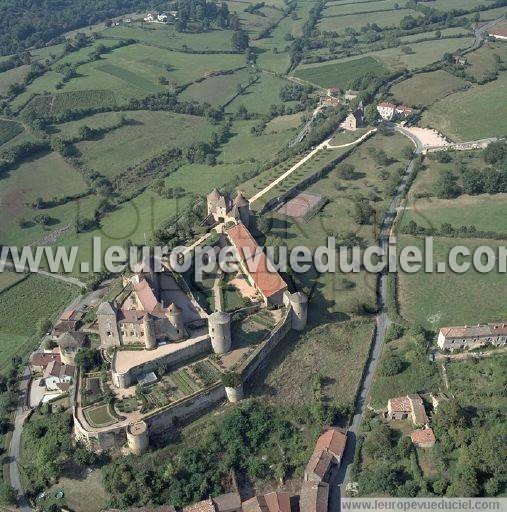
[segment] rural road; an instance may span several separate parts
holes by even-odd
[[[284,180],[322,149],[336,149],[350,147],[354,145],[359,144],[376,131],[376,129],[372,129],[354,141],[345,144],[334,146],[330,144],[332,137],[327,139],[317,146],[288,170],[264,188],[249,199],[250,205],[264,195],[270,190]]]
[[[10,484],[18,493],[18,508],[23,512],[31,512],[32,510],[24,493],[19,472],[18,463],[20,455],[21,436],[24,422],[28,416],[28,411],[24,406],[30,379],[30,372],[26,367],[20,379],[20,394],[18,407],[15,414],[14,427],[8,453],[9,459],[9,470]]]
[[[382,273],[378,279],[377,300],[379,311],[376,320],[376,330],[372,348],[363,375],[352,421],[348,430],[348,437],[346,449],[340,468],[332,474],[330,482],[329,511],[336,512],[340,510],[340,495],[344,496],[347,485],[350,481],[353,458],[355,451],[357,438],[363,417],[366,410],[367,400],[369,396],[387,332],[390,322],[385,306],[387,297],[387,274]],[[380,246],[385,250],[387,249],[388,241],[397,213],[398,206],[400,199],[407,187],[408,179],[414,171],[414,158],[408,165],[400,184],[384,218],[379,237]],[[416,155],[422,154],[423,146],[421,141],[401,127],[392,125],[397,131],[410,138],[416,147],[415,151]]]

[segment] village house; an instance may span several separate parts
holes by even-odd
[[[414,445],[420,448],[429,448],[433,447],[436,441],[436,438],[432,429],[428,427],[423,429],[418,429],[412,432],[410,437]]]
[[[74,376],[75,367],[71,365],[67,365],[55,360],[48,364],[44,371],[43,377],[45,386],[48,391],[56,391],[67,392]]]
[[[268,494],[256,496],[243,502],[242,507],[242,512],[291,512],[290,495],[286,492],[272,492]]]
[[[403,420],[410,417],[414,425],[419,426],[427,425],[429,421],[425,410],[422,398],[417,394],[413,394],[389,399],[388,404],[387,418],[393,420]]]
[[[475,326],[445,327],[440,329],[437,341],[438,347],[442,350],[469,350],[478,348],[483,346],[490,345],[497,347],[505,346],[507,339],[507,323],[491,323],[483,325],[479,324]]]
[[[415,110],[411,108],[403,105],[397,105],[395,111],[396,115],[400,116],[401,117],[407,117],[413,114]]]
[[[57,348],[55,351],[45,352],[35,352],[31,354],[29,361],[29,367],[32,372],[43,372],[50,363],[54,361],[61,362],[61,357]]]
[[[357,109],[353,112],[349,112],[346,118],[340,125],[341,128],[348,131],[356,131],[358,127],[363,125],[364,116],[363,107],[361,102]]]
[[[328,512],[329,492],[329,484],[325,482],[308,481],[303,483],[300,493],[299,508],[300,512]]]
[[[147,13],[145,17],[142,19],[146,22],[151,23],[166,23],[168,19],[168,18],[167,14],[161,13],[159,13],[155,11],[152,11]]]
[[[59,338],[63,333],[71,331],[76,331],[78,326],[78,322],[82,319],[83,313],[72,309],[64,312],[57,321],[53,327],[51,334],[52,339],[55,340]]]
[[[329,88],[327,91],[327,95],[334,98],[338,98],[339,97],[341,93],[340,89],[336,88]]]
[[[322,101],[322,105],[333,108],[337,107],[340,105],[340,101],[338,98],[332,97],[324,97]]]
[[[387,120],[391,120],[394,116],[396,108],[396,105],[392,103],[386,102],[382,102],[377,105],[377,110],[379,114],[383,119]]]
[[[328,428],[318,439],[315,447],[314,452],[326,451],[334,457],[334,463],[339,467],[341,463],[346,446],[347,440],[347,434],[336,428]]]

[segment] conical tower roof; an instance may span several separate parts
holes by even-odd
[[[208,194],[207,199],[212,200],[216,200],[220,199],[221,195],[217,188],[215,188]]]
[[[234,204],[239,207],[247,206],[249,205],[249,201],[246,199],[241,191],[239,191],[234,200]]]

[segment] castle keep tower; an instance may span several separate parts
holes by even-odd
[[[231,325],[230,314],[223,312],[215,312],[208,317],[208,325],[209,333],[213,350],[216,354],[222,354],[229,351],[232,343],[231,338]]]
[[[297,292],[291,294],[289,298],[292,309],[292,317],[291,322],[292,324],[292,328],[298,331],[302,331],[306,326],[307,322],[307,318],[308,300],[306,295],[301,292]]]
[[[250,217],[250,205],[248,200],[244,196],[240,191],[238,193],[233,202],[232,216],[237,220],[242,222],[245,226],[249,227]]]
[[[120,337],[117,324],[117,313],[115,308],[108,302],[102,302],[97,310],[97,318],[101,343],[108,346],[116,346],[120,345]]]
[[[148,428],[147,424],[143,421],[138,421],[127,426],[126,431],[127,441],[128,447],[131,452],[136,455],[140,455],[146,452],[148,448],[149,444],[149,439]]]
[[[145,339],[145,348],[149,350],[157,348],[156,331],[154,319],[148,314],[143,317],[143,324]]]

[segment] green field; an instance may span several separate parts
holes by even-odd
[[[326,32],[336,31],[342,34],[348,26],[357,30],[370,23],[376,23],[380,28],[394,27],[398,28],[401,20],[406,16],[410,15],[416,17],[422,14],[410,9],[399,9],[396,10],[372,13],[368,15],[360,14],[353,14],[335,17],[330,16],[322,18],[318,25],[318,30]]]
[[[186,88],[179,97],[185,100],[191,100],[210,103],[212,105],[220,107],[232,98],[237,92],[238,86],[247,86],[250,75],[247,69],[243,69],[233,73],[216,76],[208,78],[198,83],[195,83]]]
[[[10,85],[16,83],[23,83],[27,73],[31,67],[28,65],[23,65],[0,73],[0,96],[7,96],[7,91]]]
[[[442,326],[457,325],[468,325],[503,320],[507,314],[504,298],[507,291],[507,284],[500,273],[494,271],[487,273],[480,273],[472,268],[465,273],[459,274],[453,273],[447,268],[446,273],[426,273],[422,271],[413,274],[399,273],[398,301],[401,306],[401,314],[407,320],[435,330]],[[479,240],[435,238],[434,243],[434,262],[447,261],[447,256],[451,248],[458,245],[468,247],[472,253],[478,246],[486,245],[496,251],[500,243],[490,240]],[[398,250],[407,245],[413,245],[422,249],[423,241],[406,235],[399,238]],[[465,261],[472,261],[468,257]]]
[[[110,177],[117,175],[123,171],[172,147],[183,147],[188,146],[193,142],[209,140],[212,129],[211,125],[204,118],[193,116],[160,111],[133,111],[124,113],[132,122],[108,133],[98,140],[78,142],[76,148],[80,154],[79,160],[89,168]],[[114,112],[110,115],[116,116]]]
[[[6,143],[24,131],[22,125],[15,121],[4,119],[0,119],[0,146]]]
[[[507,62],[507,46],[501,42],[486,42],[485,44],[475,51],[467,54],[467,65],[465,69],[467,74],[470,75],[479,80],[485,75],[496,70],[497,66],[497,58],[504,62]]]
[[[9,271],[6,267],[0,274],[0,293],[9,288],[23,279],[26,278],[26,275],[22,273],[18,273],[13,271]]]
[[[504,111],[498,106],[503,104],[507,91],[507,73],[502,73],[495,81],[463,91],[455,93],[432,105],[428,111],[423,114],[422,124],[434,128],[455,140],[460,141],[472,140],[494,136],[503,136],[507,134]]]
[[[357,2],[328,2],[323,12],[323,17],[327,18],[345,16],[351,14],[362,13],[366,13],[380,11],[395,10],[395,7],[400,4],[394,0],[377,0],[379,1]]]
[[[270,108],[273,104],[280,104],[280,99],[279,92],[282,87],[287,84],[287,80],[267,74],[262,74],[260,80],[249,87],[244,93],[240,95],[231,103],[226,107],[226,112],[234,113],[240,105],[244,105],[248,111],[252,113],[265,114],[269,112]],[[284,103],[288,108],[296,102],[288,102]]]
[[[35,348],[33,337],[36,333],[37,321],[50,318],[55,319],[56,314],[78,294],[76,288],[56,280],[33,274],[8,290],[0,294],[0,370],[4,369],[10,362],[10,358],[15,355],[24,355]]]
[[[435,227],[439,229],[442,223],[449,223],[454,227],[474,225],[479,231],[492,231],[504,234],[507,230],[504,220],[507,215],[507,194],[490,195],[482,194],[478,196],[461,196],[455,199],[436,199],[438,198],[412,200],[410,208],[404,212],[401,227],[406,226],[412,219],[420,226],[427,228]]]
[[[436,101],[443,98],[456,91],[467,87],[467,82],[442,70],[438,70],[433,72],[418,74],[409,79],[394,85],[390,90],[390,94],[398,101],[410,106],[427,106],[432,104]]]
[[[337,87],[338,88],[348,88],[350,83],[354,80],[362,77],[369,73],[380,76],[390,71],[381,62],[371,57],[362,57],[338,63],[326,64],[298,68],[294,74],[299,78],[325,88]]]

